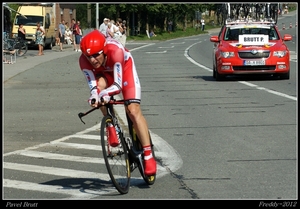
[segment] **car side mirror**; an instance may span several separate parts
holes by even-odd
[[[292,40],[292,36],[289,34],[284,34],[283,41],[291,41]]]
[[[215,42],[215,43],[219,42],[219,37],[216,35],[212,36],[211,35],[210,40],[211,42]]]

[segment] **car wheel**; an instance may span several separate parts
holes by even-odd
[[[51,50],[53,47],[53,43],[52,40],[48,46],[49,49]]]
[[[216,78],[216,69],[214,65],[213,66],[213,78]]]
[[[215,77],[216,81],[221,81],[225,80],[225,78],[226,76],[218,73],[217,69],[213,72],[215,72]]]
[[[287,80],[290,78],[290,71],[287,73],[281,74],[279,75],[280,79]]]

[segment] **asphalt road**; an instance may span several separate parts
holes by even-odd
[[[297,76],[296,72],[297,57],[293,57],[291,63],[291,79],[284,81],[268,78],[251,78],[235,79],[224,82],[214,82],[211,69],[212,63],[211,57],[212,45],[209,41],[209,34],[160,42],[127,43],[127,47],[131,50],[135,60],[142,85],[142,109],[147,120],[154,140],[159,161],[159,169],[157,182],[149,188],[138,175],[138,171],[134,172],[130,192],[126,195],[119,195],[110,183],[99,148],[98,131],[101,114],[92,114],[85,118],[86,126],[77,117],[77,113],[88,110],[87,100],[89,92],[83,76],[78,67],[78,54],[70,48],[63,52],[52,50],[46,51],[44,56],[27,56],[18,60],[16,64],[4,66],[4,141],[4,190],[3,195],[5,199],[37,200],[42,199],[78,199],[82,200],[97,199],[158,199],[253,200],[294,200],[298,199],[297,178],[297,143],[296,130]],[[297,35],[295,28],[288,28],[281,32],[293,34],[293,42],[287,43],[291,51],[296,52]],[[279,26],[284,22],[295,22],[295,12],[280,18]]]

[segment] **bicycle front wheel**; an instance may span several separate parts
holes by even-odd
[[[111,147],[108,142],[108,138],[107,131],[108,123],[112,123],[112,119],[110,116],[106,116],[102,118],[101,129],[101,143],[103,156],[107,170],[113,184],[116,188],[121,194],[125,194],[128,193],[130,184],[130,167],[128,157],[128,151],[124,140],[122,134],[120,134],[121,140],[120,139],[121,143],[116,147]]]

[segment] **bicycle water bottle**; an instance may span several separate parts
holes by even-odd
[[[120,134],[121,130],[118,124],[116,124],[115,127],[118,141],[119,144],[120,142]]]
[[[112,123],[109,123],[107,128],[108,130],[108,139],[110,146],[115,147],[119,145],[119,142],[118,137],[116,133],[116,130]]]

